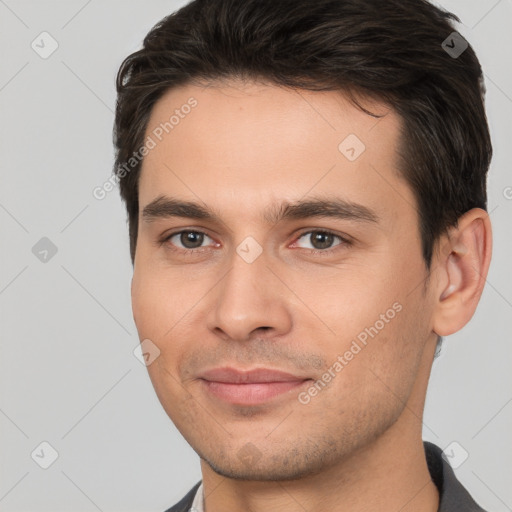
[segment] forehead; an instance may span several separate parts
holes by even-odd
[[[396,216],[413,203],[411,192],[397,173],[397,153],[401,124],[399,116],[386,105],[368,101],[362,106],[381,117],[372,117],[356,106],[340,91],[316,92],[290,89],[268,84],[234,82],[206,86],[188,85],[168,91],[153,107],[146,131],[145,140],[151,139],[153,147],[144,158],[139,189],[140,203],[142,207],[161,194],[202,201],[216,208],[239,216],[249,207],[282,201],[295,201],[310,194],[337,193],[342,198],[373,206],[375,210],[395,210]],[[399,205],[397,199],[401,201],[409,204]]]

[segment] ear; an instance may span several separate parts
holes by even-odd
[[[433,262],[436,266],[436,273],[438,277],[435,291],[435,301],[433,317],[433,331],[440,336],[447,336],[458,331],[469,322],[475,311],[484,287],[490,263],[492,250],[492,231],[489,216],[485,210],[478,208],[474,208],[460,217],[456,228],[450,228],[447,235],[443,236],[440,242],[440,250],[436,256],[437,262]]]

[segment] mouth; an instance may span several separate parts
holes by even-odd
[[[235,405],[258,405],[269,401],[279,396],[287,393],[292,396],[290,392],[303,386],[313,379],[295,375],[274,369],[262,368],[245,371],[227,367],[210,370],[203,373],[200,378],[207,393],[217,398]]]

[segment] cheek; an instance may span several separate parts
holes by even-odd
[[[179,340],[184,337],[181,334],[186,325],[186,308],[184,297],[188,296],[184,289],[172,285],[169,278],[160,273],[152,271],[144,272],[137,269],[134,273],[131,290],[133,315],[140,340],[150,339],[158,348],[160,355],[146,368],[157,396],[162,405],[169,415],[174,412],[177,403],[181,402],[183,392],[179,384],[178,371],[180,356],[184,348],[180,346]],[[144,269],[152,267],[148,265]]]
[[[380,391],[380,395],[387,396],[388,400],[406,403],[415,383],[421,362],[428,331],[428,324],[423,302],[414,295],[407,296],[403,295],[400,301],[401,309],[396,315],[379,333],[372,341],[368,342],[365,364],[369,378],[368,383]]]
[[[366,266],[364,270],[358,269],[341,270],[337,275],[331,275],[329,279],[325,279],[320,287],[319,281],[304,292],[307,303],[313,304],[313,310],[323,322],[331,330],[330,345],[335,340],[341,340],[333,345],[336,350],[343,349],[343,344],[350,344],[353,339],[359,339],[363,342],[372,339],[374,335],[378,338],[382,337],[381,333],[389,333],[391,325],[398,321],[402,307],[400,300],[401,293],[397,286],[397,282],[390,273],[386,273],[382,270]]]
[[[150,265],[146,265],[144,269],[135,271],[132,283],[131,294],[133,316],[141,339],[148,338],[156,340],[162,339],[165,335],[186,313],[189,300],[192,294],[189,288],[185,288],[187,281],[169,272],[159,272],[152,270]]]
[[[379,421],[386,423],[396,420],[408,400],[413,388],[420,358],[420,351],[407,344],[407,327],[403,325],[403,319],[397,317],[376,335],[368,335],[366,344],[356,341],[361,349],[355,348],[356,353],[336,377],[334,384],[329,393],[326,393],[324,407],[333,411],[343,411],[363,428],[371,429],[371,425],[378,426]],[[344,360],[348,358],[343,354]]]
[[[131,292],[132,310],[135,323],[141,340],[148,338],[154,340],[157,336],[157,330],[159,313],[155,307],[155,290],[150,280],[142,272],[134,272],[134,276],[132,282]]]
[[[198,319],[198,313],[201,309],[208,287],[205,288],[205,281],[198,277],[194,280],[189,269],[185,272],[169,269],[158,271],[147,264],[142,272],[135,271],[132,283],[132,307],[134,319],[140,340],[149,339],[157,346],[160,352],[157,363],[148,366],[148,370],[154,383],[165,378],[164,369],[178,377],[180,364],[190,349],[190,342],[199,329],[204,329],[204,318]]]
[[[323,346],[324,357],[329,365],[334,364],[339,356],[343,357],[343,368],[339,374],[344,376],[336,382],[340,392],[359,389],[362,394],[359,398],[363,399],[366,393],[389,394],[391,389],[404,398],[410,390],[421,356],[428,329],[428,312],[425,307],[420,288],[411,294],[407,276],[403,275],[399,279],[391,266],[387,272],[372,272],[369,267],[356,283],[351,280],[338,281],[338,288],[333,284],[324,289],[318,307],[325,322],[336,334]]]

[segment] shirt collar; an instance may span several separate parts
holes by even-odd
[[[428,467],[432,479],[438,489],[440,500],[438,512],[455,512],[464,510],[466,512],[485,512],[473,499],[456,477],[454,471],[443,455],[443,451],[439,447],[432,443],[428,442],[424,442],[425,453]]]
[[[204,496],[203,487],[202,483],[201,483],[197,490],[192,504],[189,512],[204,512]]]

